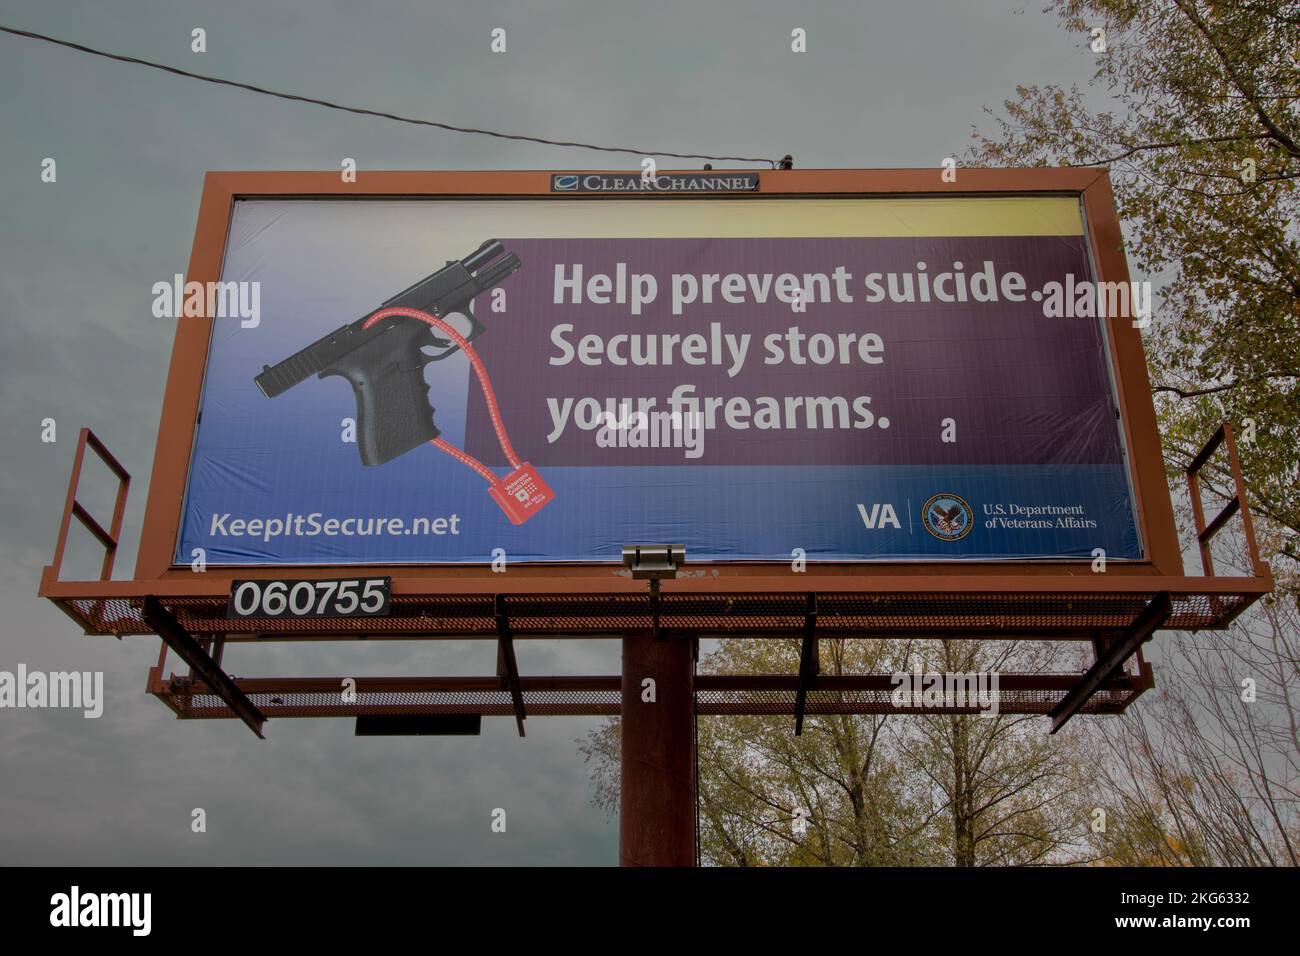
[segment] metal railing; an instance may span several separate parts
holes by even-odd
[[[1261,560],[1250,513],[1234,434],[1230,423],[1224,422],[1187,467],[1186,473],[1203,569],[1207,576],[1215,576],[1211,545],[1212,540],[1234,515],[1240,513],[1249,557],[1254,576],[1264,577],[1270,574],[1267,565]],[[1224,508],[1207,524],[1204,517],[1200,485],[1200,473],[1221,445],[1226,445],[1229,461],[1229,466],[1235,493]]]
[[[83,427],[80,431],[74,462],[52,563],[46,570],[47,577],[57,581],[60,575],[73,516],[103,545],[105,552],[99,580],[106,581],[110,579],[116,554],[131,476],[91,430]],[[101,461],[119,480],[112,520],[108,531],[90,514],[77,498],[77,494],[87,446],[94,451]]]

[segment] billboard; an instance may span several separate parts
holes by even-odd
[[[624,543],[684,543],[691,561],[945,561],[1087,559],[1100,547],[1110,560],[1143,558],[1105,323],[1083,216],[1078,195],[768,199],[246,198],[233,202],[219,286],[203,290],[213,318],[173,561],[184,565],[198,547],[217,565],[377,565],[487,563],[502,552],[515,562],[617,562]],[[173,305],[182,314],[188,292],[177,279]]]

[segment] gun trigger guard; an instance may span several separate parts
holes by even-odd
[[[485,329],[467,305],[464,309],[453,310],[466,317],[470,323],[470,328],[464,337],[467,342],[473,342]],[[449,340],[433,337],[433,344],[445,350],[440,353],[430,357],[428,361],[440,361],[459,351],[459,346],[452,344]]]

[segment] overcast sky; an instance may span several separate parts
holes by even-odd
[[[132,570],[174,326],[151,315],[152,285],[186,269],[205,170],[335,170],[350,156],[364,169],[605,168],[638,160],[423,129],[255,96],[0,33],[0,437],[4,453],[0,543],[0,670],[103,670],[107,705],[99,721],[66,711],[0,710],[0,864],[199,863],[614,864],[618,825],[590,807],[591,786],[574,742],[597,722],[578,718],[535,718],[520,741],[510,719],[488,719],[481,738],[355,739],[351,720],[272,721],[260,742],[238,721],[180,721],[143,690],[157,638],[84,638],[70,620],[36,595],[41,567],[50,561],[79,426],[92,426],[134,475],[117,576]],[[791,152],[799,168],[933,166],[965,151],[972,130],[1020,84],[1087,82],[1094,56],[1037,3],[1013,2],[618,2],[176,2],[0,2],[0,24],[267,87],[461,125],[655,150],[778,157]],[[496,659],[492,643],[234,647],[225,662],[235,674],[491,673]],[[618,642],[523,642],[518,660],[525,673],[617,673]],[[104,474],[87,473],[87,499],[107,517],[111,487]],[[73,538],[87,556],[65,566],[65,576],[96,576],[89,538]],[[490,53],[490,30],[507,30],[508,53]],[[807,30],[808,53],[789,52],[794,27]],[[494,807],[507,808],[508,833],[489,830]],[[41,443],[41,421],[56,419],[58,442]],[[43,158],[57,160],[57,183],[41,183]],[[207,811],[207,834],[191,833],[191,811]],[[207,53],[189,49],[195,26],[207,31]]]

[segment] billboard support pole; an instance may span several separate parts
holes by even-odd
[[[620,813],[620,864],[624,866],[695,866],[696,854],[693,635],[678,635],[656,641],[652,631],[626,632],[622,639],[622,671]]]

